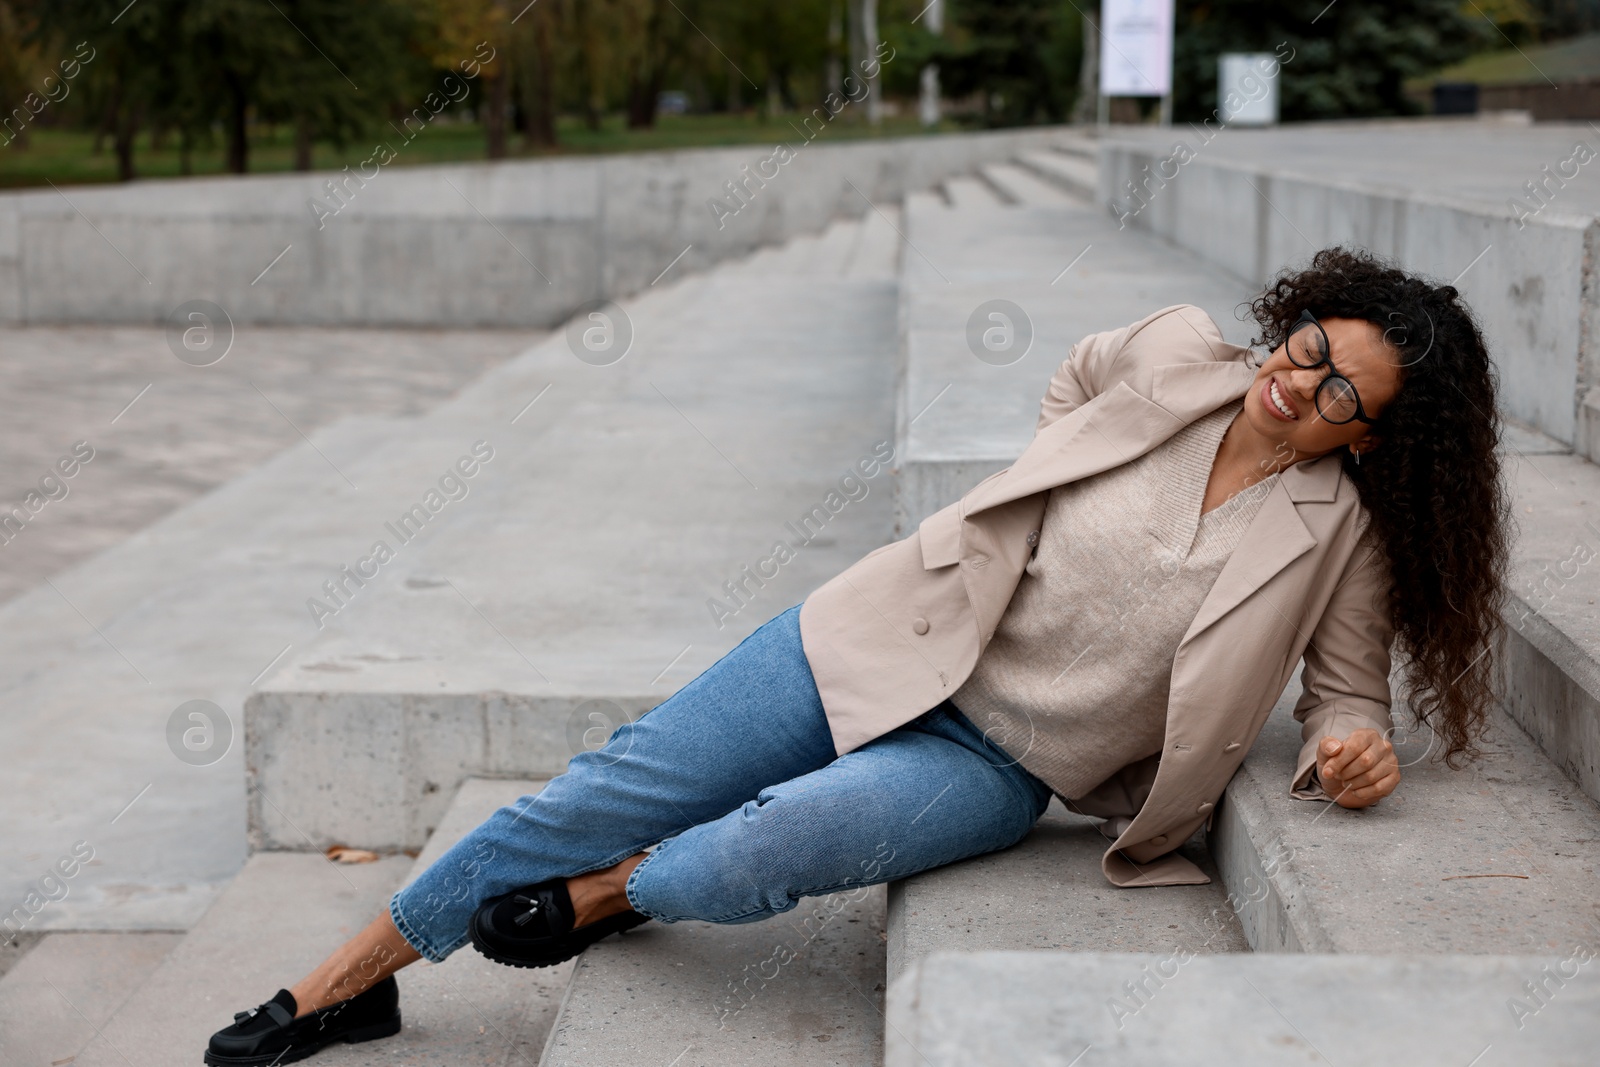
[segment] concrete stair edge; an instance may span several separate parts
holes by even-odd
[[[1594,1042],[1600,1035],[1600,977],[1581,971],[1583,957],[1564,950],[1546,955],[1431,956],[1414,959],[1360,955],[1117,956],[1103,953],[937,952],[890,985],[886,1014],[886,1067],[960,1067],[972,1063],[1044,1063],[1123,1062],[1159,1067],[1225,1063],[1239,1067],[1285,1067],[1307,1063],[1404,1062],[1426,1067],[1452,1067],[1483,1061],[1575,1066],[1591,1062]],[[1562,1006],[1544,1016],[1551,999]],[[1544,997],[1529,994],[1542,983]]]
[[[1056,153],[1034,152],[1024,152],[1017,155],[1015,162],[1045,180],[1090,203],[1096,199],[1098,186],[1098,172],[1093,164],[1078,157]]]
[[[9,1065],[67,1063],[76,1057],[183,938],[180,933],[49,933],[0,980],[0,1062]]]

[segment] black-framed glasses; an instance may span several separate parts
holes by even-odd
[[[1329,341],[1324,329],[1310,310],[1303,310],[1300,317],[1290,329],[1285,344],[1290,362],[1303,369],[1316,369],[1326,364],[1330,371],[1319,385],[1315,394],[1316,409],[1325,421],[1335,424],[1345,424],[1355,420],[1372,426],[1377,422],[1365,413],[1354,384],[1337,370],[1331,361]]]

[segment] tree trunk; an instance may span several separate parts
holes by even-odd
[[[639,53],[629,75],[628,110],[628,128],[654,128],[657,112],[657,99],[663,83],[668,63],[668,39],[664,34],[663,21],[667,14],[666,4],[658,0],[652,5],[645,27]],[[677,19],[678,14],[675,10],[672,14]]]
[[[600,131],[602,121],[603,93],[596,71],[594,29],[588,15],[589,4],[580,2],[574,5],[575,37],[579,50],[579,65],[585,127],[591,131]]]
[[[504,159],[507,154],[507,110],[509,86],[508,71],[503,68],[492,77],[487,74],[483,75],[486,86],[484,118],[488,159]],[[502,50],[500,62],[504,63],[505,52]]]
[[[1100,33],[1097,21],[1094,15],[1086,11],[1083,15],[1083,52],[1077,99],[1071,118],[1074,125],[1088,125],[1096,122],[1099,108],[1098,92],[1099,82],[1099,41]]]
[[[839,8],[840,3],[844,0],[833,0],[829,7],[828,42],[823,78],[822,96],[825,100],[829,94],[842,92],[842,54],[844,50],[843,29]]]
[[[294,170],[299,171],[310,171],[312,167],[314,141],[312,124],[309,116],[301,115],[296,118],[294,130]]]
[[[928,63],[922,69],[919,76],[919,95],[918,112],[921,125],[928,128],[937,126],[941,117],[941,93],[938,63]],[[943,34],[943,0],[930,0],[924,11],[923,25],[928,32],[935,35]]]
[[[248,98],[243,86],[235,75],[228,75],[226,79],[229,93],[229,106],[226,124],[226,168],[230,173],[243,174],[248,171]]]
[[[633,129],[644,129],[653,128],[656,116],[657,94],[659,90],[659,75],[642,75],[636,72],[630,79],[627,126]]]
[[[528,77],[531,98],[528,110],[526,138],[531,145],[546,147],[557,146],[558,139],[555,121],[554,79],[553,68],[554,60],[551,38],[550,11],[535,11],[533,28],[535,61],[535,68]],[[597,120],[590,128],[598,128]]]
[[[124,109],[119,117],[114,137],[114,151],[118,164],[118,177],[120,181],[130,181],[135,178],[134,155],[134,142],[138,125],[136,110],[131,106]]]
[[[876,60],[880,43],[878,28],[877,0],[861,0],[862,10],[863,64],[870,65]],[[855,73],[867,83],[866,114],[868,123],[873,126],[880,126],[882,119],[881,95],[879,91],[880,73],[868,78],[861,66]]]

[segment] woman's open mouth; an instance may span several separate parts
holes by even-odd
[[[1272,414],[1285,421],[1297,421],[1299,417],[1297,410],[1294,406],[1282,393],[1275,378],[1271,378],[1261,387],[1261,399],[1264,407]]]

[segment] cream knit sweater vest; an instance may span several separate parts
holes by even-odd
[[[951,699],[991,741],[1064,798],[1079,798],[1123,767],[1162,750],[1172,663],[1179,643],[1231,553],[1278,478],[1271,474],[1202,516],[1203,497],[1219,443],[1243,402],[1237,399],[1196,420],[1142,457],[1050,491],[1037,550],[972,674]]]

